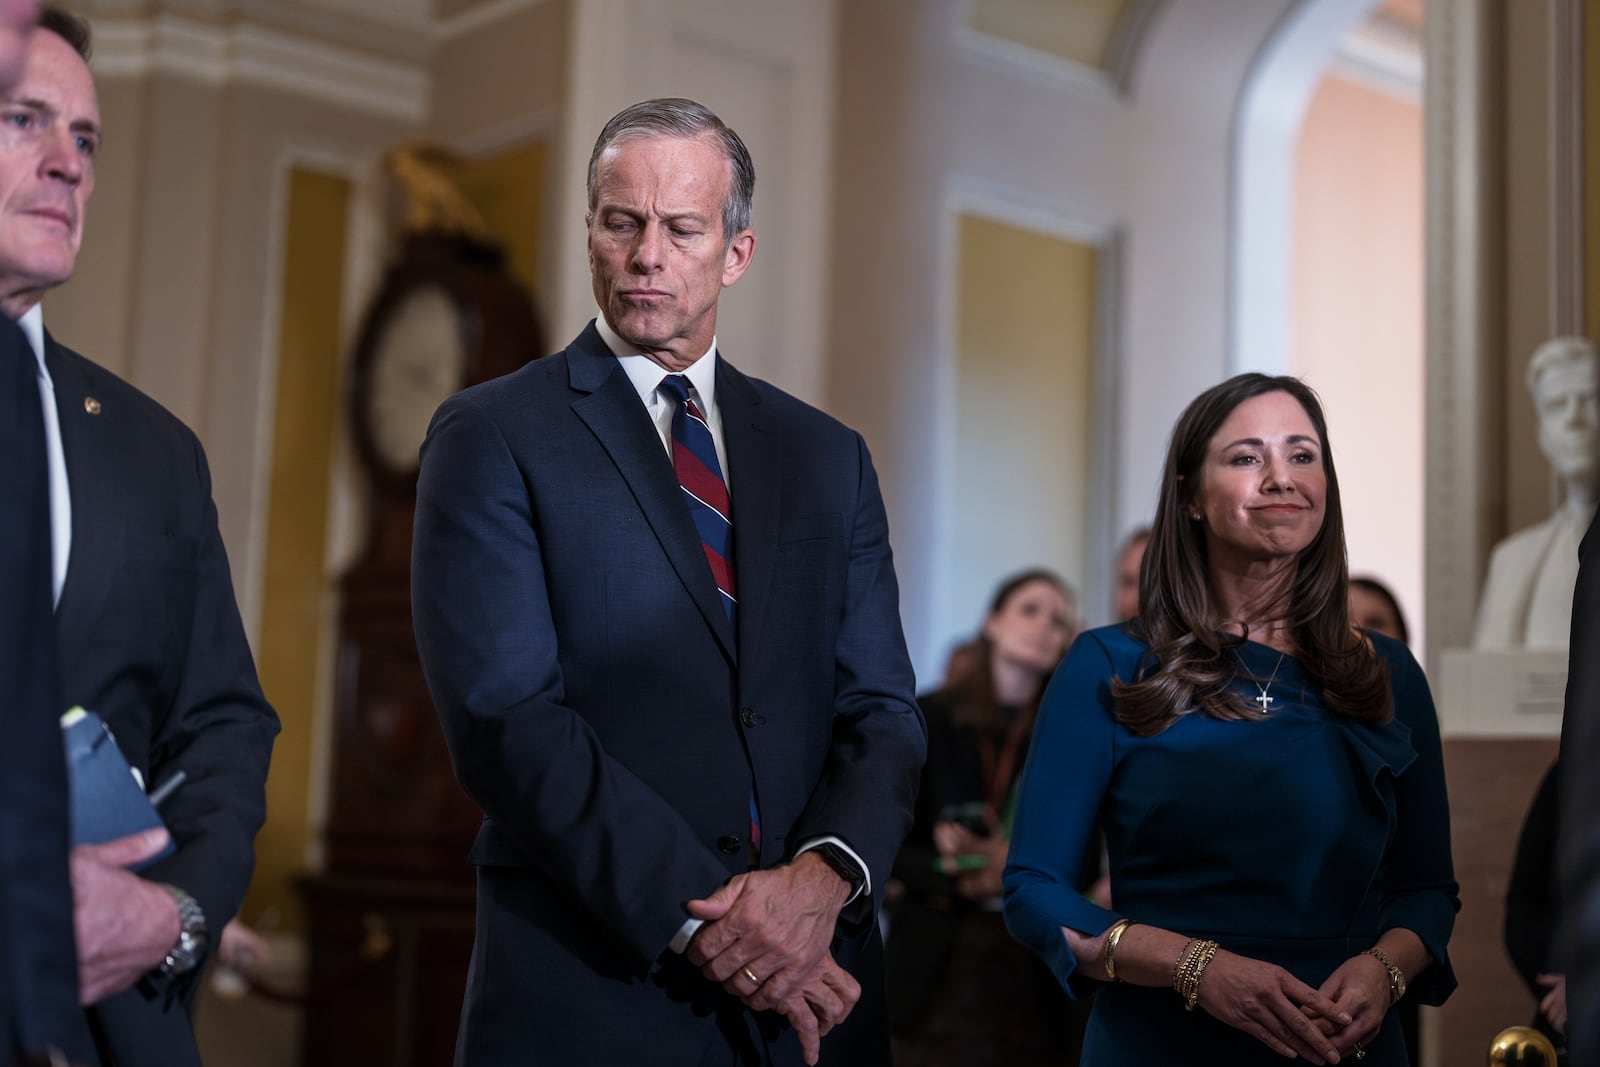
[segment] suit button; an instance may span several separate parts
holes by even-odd
[[[766,720],[753,709],[748,707],[740,709],[740,719],[743,725],[748,728],[752,728],[764,724]]]
[[[739,836],[730,834],[722,836],[717,839],[717,846],[722,853],[731,855],[739,852],[743,846],[743,842]]]

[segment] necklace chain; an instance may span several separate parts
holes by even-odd
[[[1271,675],[1265,685],[1252,678],[1252,682],[1259,690],[1260,696],[1250,699],[1260,705],[1260,713],[1264,715],[1268,713],[1269,708],[1277,701],[1269,695],[1270,686],[1274,683],[1286,654],[1281,652]]]

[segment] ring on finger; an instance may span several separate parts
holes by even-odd
[[[762,979],[753,972],[747,964],[741,967],[742,974],[751,982],[753,986],[758,987],[762,984]]]
[[[1360,1042],[1354,1042],[1352,1048],[1355,1059],[1360,1060],[1364,1059],[1367,1053],[1363,1048]]]

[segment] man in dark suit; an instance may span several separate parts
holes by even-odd
[[[22,78],[10,95],[4,135],[0,135],[0,307],[26,334],[43,388],[55,399],[44,411],[58,661],[58,708],[81,705],[101,714],[129,762],[153,788],[178,779],[182,783],[160,809],[176,851],[135,875],[125,868],[161,852],[169,842],[163,831],[73,848],[70,869],[80,995],[103,1060],[124,1067],[199,1064],[185,1009],[209,941],[238,908],[253,866],[253,836],[264,818],[264,781],[276,719],[261,695],[234,599],[202,449],[192,433],[151,399],[44,334],[39,299],[72,275],[92,186],[100,132],[95,88],[86,63],[88,31],[82,22],[48,6],[29,45]]]
[[[1566,934],[1560,942],[1568,947],[1566,997],[1568,1052],[1570,1067],[1600,1067],[1600,774],[1595,771],[1600,765],[1600,522],[1592,521],[1579,549],[1579,570],[1574,593],[1568,676],[1559,763],[1563,768],[1559,805],[1559,851],[1560,885]]]
[[[0,1063],[43,1062],[66,1053],[80,1059],[92,1054],[78,1000],[70,884],[68,874],[69,814],[56,685],[56,655],[52,611],[49,481],[42,402],[32,350],[11,319],[0,317],[0,501],[0,620],[0,699],[5,707],[0,734]],[[38,12],[35,0],[0,0],[0,92],[9,92],[21,75]]]
[[[423,446],[413,561],[413,609],[420,650],[461,783],[487,814],[470,858],[478,865],[478,930],[457,1052],[457,1064],[791,1064],[823,1055],[829,1064],[879,1065],[890,1061],[875,910],[895,852],[909,825],[925,739],[900,626],[884,506],[860,435],[725,361],[714,338],[718,295],[747,269],[757,243],[748,223],[755,172],[742,142],[710,111],[688,100],[656,100],[625,109],[601,131],[589,170],[588,250],[600,316],[564,351],[445,402]]]

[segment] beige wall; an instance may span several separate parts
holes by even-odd
[[[256,659],[263,688],[286,726],[275,744],[267,785],[268,825],[257,838],[257,870],[240,916],[257,926],[271,914],[284,929],[302,929],[300,899],[293,882],[306,869],[311,820],[314,723],[327,671],[319,668],[333,621],[333,587],[328,577],[327,552],[332,447],[343,399],[341,358],[342,290],[352,183],[347,179],[296,167],[290,175],[281,281],[282,304],[274,380],[270,384],[277,401],[271,425],[271,464],[261,620]]]
[[[961,0],[880,0],[839,6],[835,203],[832,219],[832,318],[826,407],[863,432],[875,453],[889,508],[907,637],[921,679],[937,678],[945,648],[973,625],[967,609],[941,608],[939,591],[952,580],[939,550],[942,470],[928,460],[939,451],[937,413],[952,409],[954,214],[975,201],[992,214],[1077,240],[1100,250],[1094,405],[1098,416],[1088,517],[1085,611],[1092,622],[1105,622],[1110,612],[1108,572],[1119,536],[1150,517],[1167,433],[1185,402],[1227,374],[1228,223],[1233,126],[1239,91],[1286,4],[1253,0],[1194,0],[1157,6],[1140,39],[1132,69],[1112,74],[1035,55],[1011,58],[974,45]]]
[[[566,0],[546,0],[515,10],[509,17],[490,22],[447,40],[437,51],[432,68],[433,86],[429,136],[444,143],[459,146],[475,144],[488,137],[505,143],[524,138],[532,122],[555,122],[565,80],[569,12]]]
[[[1423,424],[1423,134],[1421,106],[1330,75],[1313,96],[1301,135],[1296,169],[1291,372],[1304,377],[1322,395],[1340,480],[1351,571],[1376,576],[1394,590],[1410,625],[1413,649],[1424,645],[1422,601],[1424,447]]]
[[[969,619],[968,637],[977,631],[995,586],[1007,575],[1037,565],[1055,570],[1080,591],[1086,574],[1095,410],[1092,402],[1096,335],[1096,248],[972,214],[960,216],[954,419],[940,456],[950,463],[939,516],[944,604],[951,617]]]
[[[1125,0],[971,0],[969,24],[975,30],[1018,45],[1047,52],[1055,56],[1094,67],[1102,65],[1118,21],[1128,6]]]

